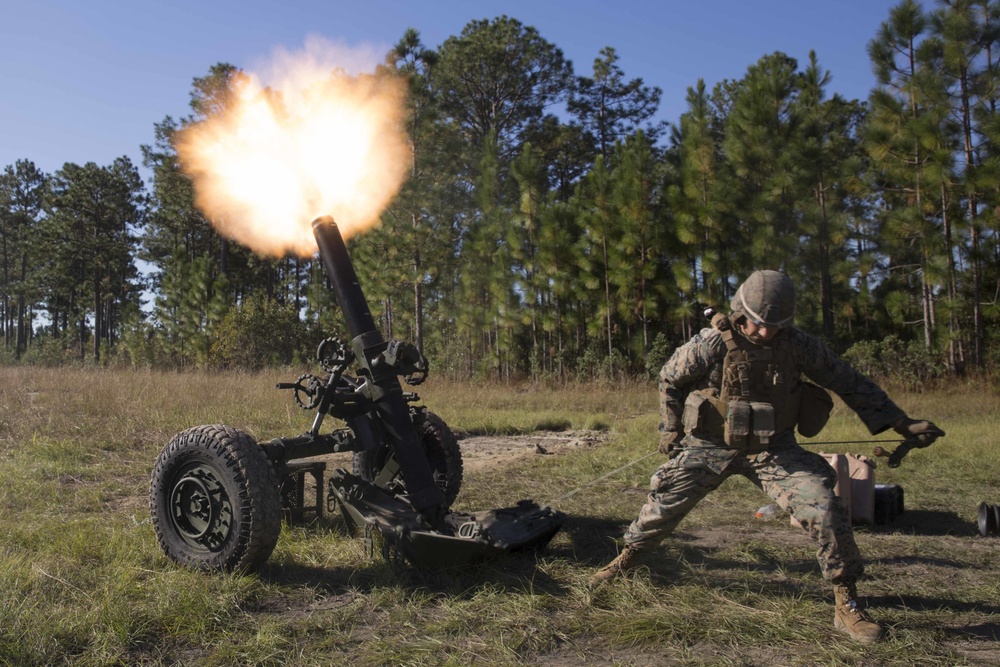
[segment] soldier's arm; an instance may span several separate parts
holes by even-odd
[[[877,434],[907,418],[905,412],[890,399],[884,390],[873,381],[856,370],[838,356],[822,340],[793,328],[791,332],[798,365],[808,378],[820,385],[836,393],[856,413],[872,434]]]
[[[685,398],[690,388],[696,383],[707,376],[714,364],[718,363],[725,355],[725,346],[718,331],[708,328],[698,333],[688,342],[677,349],[661,369],[658,382],[661,420],[660,429],[661,433],[682,433],[683,429],[681,420]]]

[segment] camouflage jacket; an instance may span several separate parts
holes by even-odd
[[[791,327],[777,334],[790,340],[794,363],[798,372],[815,383],[837,394],[860,418],[872,434],[880,433],[905,414],[878,385],[843,361],[818,338]],[[681,418],[686,397],[691,390],[708,390],[717,397],[721,388],[723,365],[727,350],[720,332],[713,328],[706,328],[676,350],[660,371],[659,384],[661,422],[660,430],[664,432],[683,432]],[[721,441],[704,444],[725,446]]]

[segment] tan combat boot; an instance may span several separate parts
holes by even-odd
[[[883,628],[870,617],[862,608],[857,600],[856,586],[852,585],[839,585],[834,587],[835,597],[835,628],[843,631],[853,639],[865,643],[873,643],[883,638]]]
[[[590,580],[589,584],[591,588],[596,588],[612,580],[621,574],[637,565],[639,560],[640,551],[628,545],[626,545],[614,560],[594,574]]]

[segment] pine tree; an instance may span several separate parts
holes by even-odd
[[[154,319],[165,349],[179,365],[205,366],[208,362],[216,326],[222,321],[230,309],[226,276],[214,270],[215,259],[207,254],[190,260],[180,256],[164,277],[160,294],[154,302]]]
[[[572,356],[579,356],[583,346],[574,334],[582,328],[587,320],[587,313],[583,305],[582,272],[579,240],[582,235],[576,210],[571,204],[557,200],[555,192],[550,192],[547,203],[543,206],[539,217],[536,283],[544,295],[537,319],[545,337],[543,344],[545,348],[543,370],[556,373],[560,381],[565,381],[570,370],[567,363]]]
[[[858,129],[863,120],[862,106],[857,102],[848,102],[838,95],[826,100],[826,88],[831,78],[830,73],[821,68],[814,52],[810,52],[809,64],[801,75],[795,110],[800,119],[795,143],[788,148],[794,152],[798,166],[799,187],[804,195],[799,201],[802,217],[800,234],[803,240],[802,269],[799,280],[805,294],[798,309],[800,323],[808,322],[811,300],[820,316],[822,334],[830,341],[835,337],[836,304],[850,302],[850,283],[857,276],[852,250],[857,247],[857,240],[852,238],[848,225],[850,218],[851,193],[859,193],[865,166],[862,159]]]
[[[475,149],[489,139],[497,144],[500,163],[507,163],[518,149],[522,132],[531,124],[540,121],[546,108],[564,100],[573,83],[571,64],[565,60],[562,51],[541,37],[537,29],[504,15],[494,19],[472,21],[464,27],[460,35],[448,38],[438,50],[439,62],[434,83],[444,117],[457,125],[465,136],[467,144]],[[476,154],[470,156],[469,172],[475,171]]]
[[[101,360],[101,342],[111,348],[120,334],[122,313],[129,309],[127,304],[138,305],[142,287],[133,261],[138,245],[137,233],[145,223],[145,192],[138,171],[127,157],[121,157],[105,168],[90,162],[83,166],[68,163],[52,177],[52,194],[46,223],[48,239],[59,239],[52,247],[49,294],[61,293],[61,301],[69,307],[78,326],[81,358],[85,355],[83,344],[89,339],[93,343],[92,352],[95,361]],[[92,328],[87,327],[87,314],[92,318]]]
[[[522,136],[528,142],[543,156],[543,164],[548,176],[549,187],[554,191],[559,201],[564,202],[569,201],[579,180],[592,167],[594,158],[597,153],[595,137],[578,123],[564,123],[552,115],[547,115],[540,122],[529,125]]]
[[[543,207],[549,201],[545,172],[540,157],[530,143],[526,143],[512,165],[512,175],[519,187],[519,199],[508,237],[513,262],[517,268],[519,284],[515,288],[523,303],[525,311],[523,323],[529,327],[530,341],[530,358],[534,370],[541,365],[540,339],[540,320],[548,286],[542,281],[539,263],[539,230],[544,212]]]
[[[764,57],[749,68],[738,89],[726,118],[723,144],[728,172],[724,188],[720,188],[728,211],[739,219],[741,236],[728,239],[730,243],[745,249],[745,255],[738,258],[733,267],[742,276],[757,268],[783,269],[790,274],[797,255],[798,244],[797,231],[799,219],[796,207],[799,195],[795,188],[797,165],[788,148],[796,136],[798,120],[794,113],[794,104],[797,93],[797,62],[781,52]]]
[[[679,292],[680,302],[670,318],[681,323],[682,337],[687,338],[693,335],[692,304],[699,303],[718,307],[728,299],[727,283],[729,255],[726,249],[728,239],[732,238],[724,225],[727,217],[720,207],[719,194],[724,157],[721,148],[723,118],[707,93],[704,81],[700,79],[696,86],[687,90],[688,109],[682,116],[672,135],[671,159],[674,163],[667,195],[677,260],[671,264],[671,274]]]
[[[650,122],[659,107],[662,90],[657,87],[646,86],[640,77],[625,82],[624,73],[618,65],[619,57],[614,47],[605,46],[593,63],[593,75],[589,77],[577,77],[575,91],[568,101],[567,108],[579,121],[582,127],[596,137],[599,153],[608,161],[612,146],[643,128],[651,142],[655,143],[663,129],[663,125]]]
[[[659,258],[665,253],[661,242],[660,227],[655,219],[656,201],[660,194],[657,185],[654,153],[645,134],[641,130],[627,139],[616,149],[619,159],[614,173],[613,200],[620,226],[619,240],[612,249],[610,264],[617,294],[618,314],[628,328],[637,324],[641,332],[641,343],[636,351],[644,359],[651,346],[650,326],[660,305],[662,292],[666,287],[658,274]]]
[[[30,311],[37,296],[37,287],[31,277],[37,270],[37,233],[44,211],[44,201],[48,186],[48,178],[30,160],[19,160],[14,165],[6,167],[0,178],[0,260],[2,264],[0,304],[0,327],[3,331],[5,349],[10,349],[13,343],[15,357],[20,357],[26,348],[31,328]]]
[[[459,185],[455,166],[461,150],[456,134],[449,125],[442,123],[438,101],[433,93],[432,83],[436,74],[438,54],[424,47],[416,30],[409,29],[386,57],[392,71],[408,80],[409,90],[407,124],[412,147],[410,176],[399,194],[382,217],[382,226],[357,241],[359,246],[377,247],[377,259],[381,269],[376,280],[396,288],[397,298],[406,296],[398,293],[398,288],[411,287],[413,300],[402,309],[401,320],[410,323],[410,338],[423,354],[427,334],[425,323],[428,299],[433,299],[438,277],[448,269],[454,249],[454,229],[452,223],[458,216],[457,210],[467,199]],[[439,346],[443,337],[438,326],[432,337]],[[384,275],[385,268],[392,268],[395,275]]]
[[[979,175],[983,162],[982,130],[978,125],[996,113],[991,104],[994,98],[988,87],[991,75],[991,51],[1000,41],[1000,8],[972,0],[956,0],[941,5],[929,18],[933,40],[928,40],[935,51],[933,67],[943,73],[957,117],[961,136],[961,157],[958,178],[964,200],[964,209],[968,232],[969,299],[971,307],[971,356],[973,363],[981,368],[984,363],[985,334],[982,307],[982,267],[984,259],[982,248],[984,219],[982,203],[987,189],[992,189]],[[954,343],[958,335],[955,313],[957,302],[957,272],[954,256],[953,223],[946,219],[945,230],[949,316],[950,361],[953,368],[961,363]]]
[[[490,136],[484,143],[474,192],[478,205],[476,213],[465,220],[459,243],[462,250],[457,278],[455,308],[458,333],[465,339],[469,374],[493,371],[499,380],[509,376],[510,367],[507,356],[513,345],[511,328],[518,318],[518,307],[514,295],[513,268],[506,221],[507,212],[498,200],[499,162],[496,145]]]
[[[581,262],[584,272],[583,286],[599,301],[594,303],[595,317],[588,325],[589,332],[599,334],[603,331],[612,377],[614,374],[614,339],[615,327],[614,316],[617,309],[615,304],[611,281],[611,254],[619,239],[620,228],[617,221],[612,200],[613,193],[612,176],[603,159],[599,154],[592,169],[583,180],[575,203],[582,218],[585,232],[581,239]]]
[[[144,164],[153,171],[153,188],[149,231],[144,238],[142,258],[152,264],[152,285],[160,291],[188,283],[195,268],[208,273],[198,279],[204,286],[205,294],[199,298],[167,299],[171,307],[158,309],[161,325],[159,333],[174,337],[176,328],[185,329],[185,322],[196,322],[208,325],[220,321],[221,315],[204,312],[186,313],[179,309],[185,306],[218,309],[224,313],[252,295],[259,293],[284,305],[307,300],[305,281],[309,272],[297,258],[270,259],[258,257],[246,248],[217,233],[196,206],[192,181],[180,170],[175,144],[179,132],[190,125],[222,111],[230,105],[236,85],[244,75],[241,70],[227,63],[212,65],[207,75],[193,79],[189,105],[193,113],[179,122],[169,117],[155,126],[156,144],[143,147]],[[181,355],[202,364],[207,360],[208,348],[198,343],[194,355]],[[185,275],[172,277],[171,272],[189,272]],[[162,318],[175,317],[172,322]]]
[[[919,310],[925,349],[932,349],[936,313],[934,308],[935,288],[941,281],[938,276],[944,250],[940,224],[949,207],[950,184],[954,182],[953,166],[958,147],[956,129],[950,118],[951,109],[946,96],[945,80],[938,69],[930,65],[936,46],[926,40],[927,18],[914,0],[905,0],[890,12],[890,18],[882,24],[878,35],[868,46],[879,84],[870,97],[871,112],[866,145],[883,180],[882,189],[885,204],[882,250],[888,255],[893,273],[883,282],[882,291],[890,316],[899,324],[911,319],[914,307]]]

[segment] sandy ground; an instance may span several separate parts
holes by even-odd
[[[579,431],[537,432],[526,435],[504,436],[465,436],[457,434],[462,455],[464,470],[471,471],[502,465],[509,465],[523,459],[540,456],[552,456],[566,453],[573,450],[599,446],[611,437],[606,432],[578,430]]]

